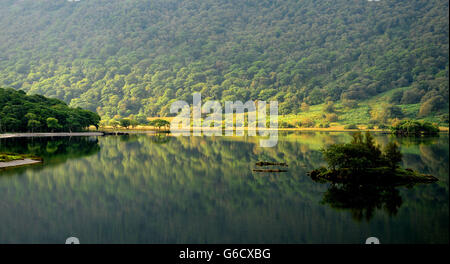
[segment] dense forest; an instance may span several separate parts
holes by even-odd
[[[98,112],[105,120],[131,117],[135,115],[166,116],[172,101],[180,99],[190,101],[193,91],[201,91],[204,100],[278,100],[281,114],[299,114],[307,107],[332,102],[352,105],[391,91],[386,101],[394,118],[397,105],[418,106],[412,117],[448,115],[449,89],[448,0],[373,1],[311,0],[127,0],[82,0],[78,2],[47,0],[2,0],[0,7],[0,85],[63,100],[73,107],[79,107]]]
[[[78,108],[69,108],[66,103],[58,99],[52,99],[46,98],[40,95],[27,95],[22,91],[18,91],[11,89],[4,89],[0,88],[0,132],[39,132],[43,131],[47,132],[68,131],[80,131],[92,125],[98,127],[100,119],[100,116],[96,113]]]

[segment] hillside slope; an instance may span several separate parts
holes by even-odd
[[[9,87],[60,99],[75,107],[80,107],[96,111],[106,119],[119,115],[123,117],[138,114],[151,116],[167,114],[171,102],[176,99],[191,100],[192,92],[201,90],[204,100],[279,100],[281,114],[296,114],[301,112],[301,104],[317,105],[330,101],[355,100],[361,102],[379,94],[403,87],[388,100],[393,105],[419,105],[418,117],[442,115],[448,113],[448,33],[448,0],[381,1],[377,2],[333,0],[142,0],[82,0],[78,2],[47,0],[2,0],[0,7],[0,87]]]

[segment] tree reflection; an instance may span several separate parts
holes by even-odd
[[[168,143],[171,139],[172,138],[170,135],[169,137],[167,133],[157,133],[156,135],[152,136],[151,137],[151,142],[153,143],[160,144],[164,144]]]
[[[369,185],[347,184],[332,184],[323,196],[322,202],[335,209],[350,211],[353,219],[359,222],[363,220],[370,221],[374,215],[376,210],[383,210],[390,216],[395,216],[402,204],[402,199],[399,193],[399,190],[394,187],[386,186]]]
[[[44,161],[43,166],[46,167],[63,163],[70,159],[79,158],[92,155],[100,151],[99,141],[97,137],[82,137],[64,138],[22,138],[6,139],[0,140],[0,152],[5,152],[25,154],[29,154],[43,158]],[[33,166],[31,167],[22,167],[9,169],[1,172],[2,174],[11,173],[16,173],[30,168],[35,169],[40,169],[42,166]]]

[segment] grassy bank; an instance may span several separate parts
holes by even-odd
[[[33,156],[34,155],[24,154],[6,153],[0,153],[0,162],[10,162],[20,160],[30,159],[35,160],[43,160],[39,157]]]
[[[390,126],[400,121],[405,119],[432,123],[438,126],[441,131],[449,131],[448,112],[438,111],[433,112],[425,116],[419,115],[421,103],[398,105],[393,106],[390,102],[394,94],[404,90],[408,87],[404,87],[388,91],[364,100],[355,101],[351,103],[343,101],[331,102],[321,104],[302,107],[296,114],[291,114],[283,115],[281,111],[278,117],[279,129],[299,130],[328,131],[345,131],[357,129],[375,131],[380,131],[389,130]],[[148,117],[146,121],[151,121],[157,119],[162,119],[170,122],[174,118],[170,117]],[[110,125],[110,120],[103,120],[101,124],[104,128],[113,129]],[[135,126],[134,129],[154,129],[152,126]],[[129,120],[135,117],[130,115]],[[226,119],[226,115],[222,118]],[[248,115],[248,112],[243,115]],[[222,125],[225,125],[223,120]]]

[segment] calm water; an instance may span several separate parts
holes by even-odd
[[[324,165],[319,148],[327,144],[349,141],[351,135],[347,133],[306,132],[281,135],[275,148],[260,148],[258,137],[173,137],[142,135],[60,139],[0,139],[0,152],[34,153],[45,158],[43,165],[0,171],[0,243],[63,243],[68,236],[77,236],[82,243],[363,243],[368,236],[376,236],[384,243],[449,243],[449,139],[447,133],[436,138],[409,139],[393,138],[380,134],[375,135],[377,142],[382,145],[393,139],[400,143],[404,157],[403,166],[434,175],[440,179],[438,183],[393,189],[340,188],[314,182],[306,175],[309,170]],[[289,166],[287,173],[258,173],[252,171],[257,160],[287,162]]]

